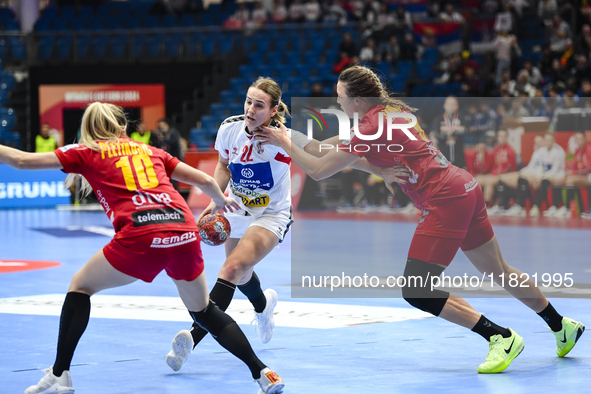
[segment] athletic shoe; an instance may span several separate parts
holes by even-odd
[[[587,213],[582,213],[581,216],[582,219],[591,219],[591,212],[585,212]]]
[[[555,213],[553,217],[560,218],[570,218],[571,214],[569,209],[565,206],[560,207]]]
[[[518,217],[525,217],[527,216],[526,211],[524,208],[517,204],[515,204],[510,208],[504,212],[503,216]]]
[[[46,373],[46,374],[39,382],[36,386],[31,386],[25,390],[25,394],[69,394],[75,392],[73,387],[70,371],[64,371],[60,377],[56,377],[53,373],[53,367],[51,367],[42,371]]]
[[[488,355],[484,363],[480,364],[477,370],[481,373],[498,373],[504,371],[517,356],[521,353],[524,348],[524,342],[522,337],[521,337],[510,328],[511,336],[507,338],[503,338],[500,334],[492,336],[490,339]]]
[[[537,205],[533,205],[530,210],[529,215],[531,217],[539,217],[540,215],[540,210]]]
[[[487,212],[488,216],[494,216],[503,215],[504,211],[505,210],[501,207],[497,205],[492,206],[494,207],[488,208],[487,207]]]
[[[556,206],[553,205],[545,211],[543,212],[543,216],[546,217],[555,217],[557,210],[558,212],[558,208],[556,208]]]
[[[283,389],[285,385],[284,381],[280,378],[278,374],[272,371],[268,368],[266,368],[261,371],[261,377],[255,380],[260,386],[259,394],[277,394],[282,393]]]
[[[193,346],[193,339],[190,331],[186,330],[182,330],[175,336],[172,342],[172,350],[167,354],[166,359],[166,363],[169,367],[175,371],[179,371],[184,363],[188,358],[192,352]]]
[[[275,324],[273,313],[274,309],[277,304],[278,298],[277,293],[272,289],[268,289],[264,292],[266,299],[267,303],[265,308],[263,312],[259,313],[255,313],[255,317],[253,321],[257,323],[257,330],[262,343],[268,343],[271,339],[273,335]]]
[[[559,357],[564,357],[569,353],[585,330],[585,326],[581,323],[573,320],[569,318],[563,317],[562,322],[562,329],[557,332],[553,332],[556,338],[557,349],[556,352]]]

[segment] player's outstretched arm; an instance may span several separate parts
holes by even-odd
[[[303,141],[308,138],[298,131],[292,130],[291,133],[291,143],[303,149],[306,153],[318,158],[322,157],[336,148],[341,142],[338,135],[334,136],[322,141],[314,140],[316,139],[307,140],[305,146],[299,141]],[[407,181],[399,177],[409,177],[411,175],[407,168],[403,166],[381,167],[371,164],[366,158],[361,158],[349,166],[351,167],[384,178],[386,169],[388,171],[388,175],[394,176],[393,181],[399,183],[405,184]],[[326,149],[326,147],[330,147],[332,145],[332,149]]]
[[[240,208],[239,204],[231,198],[224,196],[224,195],[215,179],[207,174],[192,167],[182,162],[180,162],[176,167],[172,174],[172,179],[197,186],[207,195],[210,197],[215,205],[212,209],[212,211],[224,209],[231,212]]]
[[[40,153],[36,153],[26,152],[16,149],[0,145],[0,163],[6,164],[17,169],[39,170],[50,169],[63,169],[62,165],[57,156],[54,152]]]

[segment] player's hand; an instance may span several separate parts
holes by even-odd
[[[407,180],[401,178],[403,177],[407,178],[412,176],[411,172],[407,167],[403,166],[393,166],[391,167],[383,167],[378,175],[383,178],[386,184],[390,184],[394,182],[401,184],[406,184]]]
[[[212,201],[215,205],[212,210],[212,211],[220,213],[227,212],[234,212],[234,210],[238,210],[241,209],[240,206],[233,198],[224,196],[223,200],[218,201],[216,202]]]
[[[214,203],[213,199],[210,203],[203,211],[199,216],[197,220],[197,223],[199,223],[203,217],[214,212],[214,208],[216,207],[215,201]]]
[[[266,126],[259,126],[259,129],[254,131],[255,139],[259,140],[263,144],[269,144],[282,147],[291,142],[288,135],[288,131],[284,124],[279,123],[279,128],[274,128]]]

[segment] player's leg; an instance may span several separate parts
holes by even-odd
[[[264,393],[272,393],[279,392],[284,386],[283,381],[263,363],[255,354],[244,334],[232,318],[209,300],[205,276],[202,272],[194,281],[177,280],[173,279],[178,288],[179,294],[194,321],[200,328],[209,332],[216,341],[227,350],[246,364],[250,370],[253,378],[259,383]]]
[[[533,280],[519,270],[507,264],[502,255],[496,236],[492,237],[489,241],[483,242],[487,237],[478,235],[493,231],[486,228],[480,231],[470,231],[462,247],[466,255],[475,267],[482,273],[493,276],[496,283],[502,286],[512,295],[538,314],[548,325],[556,337],[557,349],[557,354],[561,357],[565,356],[574,346],[586,328],[580,323],[560,315],[548,301]]]
[[[115,269],[107,260],[102,250],[94,255],[73,277],[61,311],[56,360],[44,378],[36,385],[28,388],[24,393],[29,394],[43,393],[47,391],[61,393],[73,393],[72,382],[69,370],[75,349],[89,322],[90,308],[90,296],[102,290],[129,284],[138,280]]]

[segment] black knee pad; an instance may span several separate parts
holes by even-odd
[[[518,180],[518,190],[524,191],[528,191],[527,190],[529,186],[529,182],[526,179],[520,178]]]
[[[448,292],[435,289],[431,291],[431,277],[437,277],[442,273],[445,268],[435,264],[429,263],[416,259],[408,258],[404,273],[405,281],[405,285],[402,290],[403,298],[411,305],[419,309],[437,316],[440,314],[449,296]]]
[[[197,325],[204,330],[208,331],[215,339],[222,331],[225,327],[234,322],[234,321],[231,317],[221,310],[210,300],[209,304],[203,311],[197,312],[188,311],[189,313]]]

